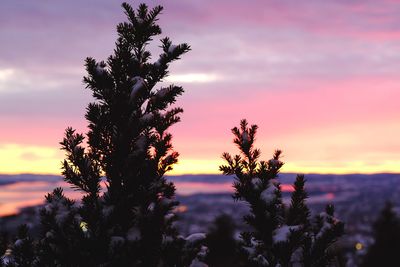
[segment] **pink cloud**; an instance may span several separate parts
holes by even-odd
[[[307,154],[307,149],[318,150],[318,147],[310,148],[302,147],[303,151],[298,151],[298,147],[291,147],[292,143],[286,145],[282,137],[288,136],[297,137],[299,142],[307,137],[307,133],[318,132],[324,129],[331,129],[333,132],[323,131],[324,135],[335,135],[335,131],[341,133],[350,125],[370,125],[370,127],[377,127],[382,123],[386,123],[378,134],[385,135],[383,139],[369,135],[369,138],[374,138],[375,145],[373,150],[393,150],[396,139],[387,127],[400,118],[400,111],[397,100],[400,96],[400,81],[383,79],[359,79],[342,81],[293,81],[285,84],[286,88],[278,90],[252,92],[250,88],[245,89],[249,95],[237,97],[228,101],[210,96],[206,101],[191,102],[187,101],[184,105],[186,112],[183,117],[183,122],[175,127],[175,144],[185,157],[198,157],[203,158],[218,157],[224,151],[232,148],[230,129],[238,124],[240,119],[247,118],[252,123],[260,125],[259,142],[273,148],[278,148],[284,146],[288,150],[294,149],[300,155]],[[368,139],[360,139],[362,144],[355,144],[354,149],[360,149],[368,144]],[[328,145],[329,141],[324,136],[320,136],[319,146]],[[354,136],[356,130],[365,131],[364,127],[351,130],[350,134]],[[346,152],[342,150],[338,150],[338,154]],[[355,142],[352,138],[348,142]],[[280,142],[274,144],[274,140]]]

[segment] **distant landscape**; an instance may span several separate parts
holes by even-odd
[[[321,212],[327,203],[334,203],[339,218],[346,223],[346,234],[342,242],[351,260],[357,261],[357,255],[362,255],[372,240],[371,226],[386,201],[392,201],[395,205],[400,202],[400,193],[397,189],[400,174],[381,173],[383,174],[352,174],[342,175],[310,174],[306,175],[307,181],[307,190],[309,194],[308,203],[313,213]],[[215,217],[221,214],[229,214],[235,222],[240,222],[242,216],[247,213],[247,207],[241,202],[234,202],[231,196],[233,178],[220,175],[182,175],[169,177],[177,186],[178,199],[181,203],[178,209],[180,219],[178,226],[184,234],[207,231]],[[61,176],[47,175],[22,174],[20,175],[0,175],[0,214],[4,217],[0,218],[0,229],[14,231],[18,224],[25,220],[29,221],[34,229],[38,221],[38,208],[44,199],[44,195],[55,187],[62,186],[69,197],[79,198],[79,193],[69,188],[67,184],[63,181]],[[291,185],[296,175],[291,173],[284,173],[279,175],[282,185],[284,201],[288,202]],[[356,243],[362,243],[364,249],[356,251],[354,247]],[[245,227],[242,223],[237,223],[238,232]]]

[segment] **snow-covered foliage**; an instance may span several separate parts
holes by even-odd
[[[106,66],[104,62],[99,62],[101,63],[97,63],[96,66],[96,74],[100,76],[106,73],[106,71],[105,66]]]
[[[289,242],[289,238],[290,234],[301,229],[301,226],[291,226],[285,225],[278,228],[274,231],[273,239],[274,243],[285,242]]]
[[[205,246],[200,246],[200,248],[197,253],[195,258],[194,258],[190,264],[190,267],[208,267],[208,266],[204,261],[208,251],[208,248]],[[205,234],[194,234],[185,239],[188,241],[190,247],[191,246],[197,246],[203,242],[205,238]]]
[[[260,197],[262,200],[266,202],[266,204],[270,203],[271,202],[275,199],[277,190],[279,190],[274,184],[270,183],[268,187],[261,192]]]
[[[178,46],[177,45],[173,45],[171,44],[168,49],[168,53],[171,54],[175,53],[175,52],[178,48]]]
[[[141,122],[144,123],[148,123],[152,122],[154,118],[154,114],[152,113],[147,113],[143,115],[140,119]]]
[[[189,267],[208,267],[208,265],[196,258],[191,262],[191,263]]]
[[[35,256],[33,240],[28,233],[29,229],[27,225],[21,225],[18,229],[17,237],[13,244],[11,245],[9,250],[5,254],[2,258],[3,263],[7,266],[13,267],[14,266],[33,266],[37,264],[37,260]]]
[[[146,85],[146,84],[143,78],[139,76],[136,76],[131,79],[132,83],[133,81],[133,87],[132,85],[130,96],[130,100],[133,101],[135,97],[139,94],[141,90],[145,89]]]
[[[206,237],[207,236],[203,233],[194,233],[196,234],[192,234],[187,237],[186,238],[186,242],[187,240],[188,244],[193,245],[191,244],[199,243],[199,242],[204,240]]]
[[[251,182],[255,190],[259,190],[262,186],[262,182],[261,179],[260,179],[256,177],[256,178],[251,179]]]
[[[250,231],[241,233],[241,246],[243,255],[247,259],[246,266],[293,266],[327,266],[335,255],[330,249],[332,245],[343,232],[343,224],[333,216],[333,206],[328,206],[325,213],[320,214],[314,220],[310,219],[310,213],[305,202],[307,195],[304,189],[305,180],[303,175],[298,175],[294,184],[294,190],[292,194],[290,206],[286,207],[282,201],[280,184],[278,180],[278,175],[283,163],[280,159],[281,151],[277,150],[274,154],[273,158],[267,161],[259,161],[260,151],[254,148],[254,144],[257,126],[253,125],[249,127],[246,120],[242,120],[239,128],[235,127],[231,130],[235,137],[234,142],[240,150],[240,154],[235,156],[226,153],[222,154],[228,165],[220,166],[220,170],[226,175],[235,175],[234,185],[235,191],[233,197],[237,200],[246,201],[250,207],[251,213],[244,217],[245,222],[250,226]]]

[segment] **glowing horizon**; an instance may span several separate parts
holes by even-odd
[[[400,164],[396,161],[390,162],[386,162],[378,167],[374,166],[367,166],[361,161],[348,162],[348,166],[341,166],[333,167],[328,164],[320,163],[321,166],[309,166],[305,167],[297,164],[288,162],[283,165],[282,172],[285,173],[312,174],[366,174],[389,173],[400,173]],[[18,159],[13,157],[15,154],[8,158],[0,157],[1,165],[0,163],[1,174],[11,175],[28,174],[53,175],[61,175],[61,162],[64,158],[61,157],[56,159],[43,159],[29,163],[25,160],[18,161]],[[191,159],[184,159],[175,164],[173,170],[167,173],[167,175],[209,175],[220,174],[218,167],[224,163],[222,159],[213,160]],[[37,148],[36,152],[54,154],[58,153],[57,149],[41,148]],[[16,168],[15,163],[21,163]],[[26,150],[21,150],[24,154]],[[25,166],[22,168],[19,166]]]
[[[256,0],[249,4],[242,1],[217,1],[205,0],[200,3],[196,1],[145,1],[151,6],[158,4],[164,5],[165,10],[160,18],[163,34],[159,37],[169,36],[174,43],[188,42],[193,50],[171,66],[171,74],[164,82],[182,85],[186,93],[176,103],[184,109],[182,121],[171,129],[174,147],[182,156],[170,175],[191,174],[217,174],[223,152],[237,153],[232,141],[231,128],[239,124],[240,119],[247,118],[249,123],[260,125],[256,145],[262,152],[262,159],[268,160],[275,149],[283,150],[285,164],[282,171],[297,173],[400,173],[400,106],[397,101],[400,97],[400,24],[398,18],[400,3],[390,0],[381,0],[378,8],[375,1],[295,1]],[[83,59],[89,55],[101,61],[111,53],[116,36],[115,25],[125,19],[118,1],[79,2],[75,0],[58,3],[43,1],[16,3],[11,0],[3,0],[0,12],[0,26],[2,46],[0,61],[0,173],[15,174],[25,173],[60,174],[61,162],[64,158],[58,144],[66,127],[71,126],[79,132],[86,133],[85,108],[92,98],[81,82],[84,74]],[[156,39],[151,48],[156,59],[159,45]]]

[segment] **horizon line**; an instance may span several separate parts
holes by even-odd
[[[397,172],[386,171],[382,172],[360,172],[338,173],[333,173],[335,172],[329,173],[307,172],[279,172],[279,174],[283,174],[304,175],[338,175],[342,176],[349,175],[380,175],[384,174],[391,175],[400,175],[400,172]],[[0,171],[0,176],[12,176],[25,175],[46,176],[58,176],[62,177],[63,175],[62,174],[46,173],[32,173],[28,172],[14,173],[1,173]],[[221,176],[226,176],[220,173],[180,173],[178,174],[167,174],[164,176],[178,176],[176,177],[183,176],[214,176],[218,175]],[[230,175],[225,175],[228,176]]]

